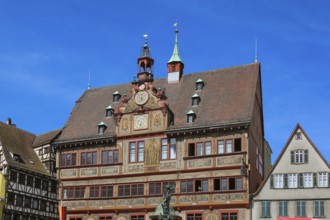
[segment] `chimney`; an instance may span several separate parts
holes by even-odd
[[[11,118],[7,118],[7,123],[6,121],[7,125],[12,125],[12,119]]]

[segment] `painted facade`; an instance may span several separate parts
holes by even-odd
[[[141,55],[138,59],[138,72],[135,79],[130,83],[87,90],[77,102],[60,136],[53,144],[57,150],[56,160],[57,176],[61,183],[59,196],[62,204],[68,208],[68,220],[148,220],[159,203],[165,186],[174,186],[171,205],[184,220],[198,220],[202,219],[213,220],[243,220],[249,218],[249,195],[259,187],[264,177],[265,162],[264,157],[264,142],[262,98],[259,63],[186,75],[183,74],[183,63],[178,53],[177,30],[176,41],[172,57],[168,63],[168,79],[154,79],[153,65],[154,61],[150,56],[147,38],[142,49]]]

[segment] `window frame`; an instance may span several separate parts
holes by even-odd
[[[141,213],[139,214],[140,213],[133,213],[135,214],[130,214],[130,215],[129,219],[132,220],[145,220],[145,214]]]
[[[139,163],[144,162],[144,152],[145,144],[144,140],[137,140],[139,141],[135,141],[129,142],[129,163]],[[140,147],[140,143],[142,143],[142,147]],[[132,150],[134,150],[134,154],[133,155]],[[131,147],[134,145],[134,148]],[[143,155],[142,156],[142,157],[139,156]],[[132,160],[133,159],[135,160]]]
[[[320,172],[318,173],[317,182],[317,186],[322,188],[327,187],[329,187],[329,174],[326,172]]]
[[[278,208],[279,208],[278,210],[279,216],[284,217],[288,217],[288,201],[284,200],[283,201],[279,201],[278,204]]]
[[[177,159],[177,145],[176,138],[164,138],[162,139],[161,140],[161,154],[160,159],[163,160],[173,160]],[[174,151],[173,155],[171,150],[173,146]],[[166,143],[163,142],[166,140]],[[173,144],[172,141],[172,140],[174,140]]]
[[[193,142],[187,143],[187,157],[194,157],[207,156],[212,155],[212,141],[210,140],[205,140],[207,141]],[[209,152],[210,153],[206,154],[206,144],[209,143]],[[190,155],[190,148],[192,148],[193,146],[193,154],[195,155]],[[200,145],[201,151],[198,151],[199,146],[197,145]]]
[[[306,217],[306,201],[301,200],[297,200],[299,201],[296,201],[296,217]]]
[[[218,139],[217,142],[217,154],[221,155],[225,154],[229,154],[233,153],[242,152],[242,138],[240,137],[234,137],[230,138],[226,138]],[[240,146],[240,150],[236,150],[236,141],[237,143],[239,139],[240,141],[239,140]],[[221,145],[219,145],[219,141],[220,142],[224,143]],[[222,150],[219,149],[221,149],[220,146],[222,146]],[[230,146],[229,144],[230,141]]]
[[[222,220],[238,220],[239,218],[239,211],[233,210],[234,211],[229,210],[227,211],[221,211],[220,214],[220,218],[218,219]],[[231,216],[233,215],[237,215],[236,216],[236,218],[236,219],[231,218],[234,217],[235,217],[235,216]],[[223,216],[223,215],[227,215],[228,216]]]
[[[107,198],[113,198],[114,196],[114,186],[112,185],[100,185],[96,186],[90,186],[89,189],[89,197],[90,199]],[[98,189],[97,190],[97,195],[95,190],[94,192],[93,193],[94,196],[90,196],[92,195],[92,189],[94,190]],[[103,193],[105,187],[105,195],[107,196],[103,196]],[[112,193],[109,193],[110,192]]]
[[[201,212],[187,212],[186,215],[186,220],[202,220],[203,218],[203,213]],[[191,215],[192,217],[192,218],[190,217]]]
[[[262,201],[261,204],[262,202],[261,207],[261,216],[259,217],[264,218],[271,218],[271,201]]]
[[[324,200],[315,200],[314,203],[314,217],[323,218],[325,217],[325,211]]]
[[[213,191],[239,191],[244,189],[244,184],[243,177],[241,176],[231,176],[227,177],[213,178]],[[230,185],[230,181],[234,179],[235,185],[234,189],[231,189]],[[237,188],[238,184],[238,180],[241,184],[241,188]],[[215,189],[216,184],[218,187],[219,185],[219,189]],[[215,183],[218,182],[217,184]]]
[[[142,183],[134,183],[130,184],[119,184],[117,188],[118,197],[140,196],[141,196],[145,195],[144,190],[144,184]],[[136,188],[136,193],[133,193],[134,188]],[[141,190],[142,188],[142,192]],[[123,189],[120,189],[121,188]]]
[[[74,186],[72,187],[63,187],[62,194],[62,196],[63,200],[80,199],[88,198],[86,196],[86,187],[84,186]],[[70,194],[72,194],[72,197],[69,197]]]
[[[280,173],[276,173],[278,174],[273,174],[274,188],[277,189],[283,189],[284,187],[284,174]]]
[[[67,167],[76,166],[77,164],[77,153],[61,153],[60,156],[60,166],[63,167]],[[70,156],[70,158],[67,157]]]
[[[171,193],[175,193],[175,189],[176,183],[175,181],[161,181],[163,182],[158,181],[156,182],[152,182],[148,183],[148,191],[149,195],[153,196],[156,195],[162,195],[164,193],[166,185],[167,186],[174,186],[174,191]]]
[[[203,179],[190,179],[180,180],[180,193],[194,193],[209,192],[209,188],[210,184],[209,185],[209,180],[205,178],[201,178]],[[197,183],[197,181],[200,181],[200,183]],[[206,189],[205,186],[205,182],[206,184]]]
[[[98,164],[98,159],[97,161],[98,155],[98,151],[82,151],[84,152],[80,152],[80,165],[83,166],[90,165],[94,165]],[[84,160],[83,158],[84,156]]]
[[[114,164],[119,163],[119,149],[109,149],[107,150],[102,150],[101,153],[101,164]],[[109,153],[112,152],[112,159],[113,160],[109,161]],[[104,158],[104,154],[105,152],[105,156]]]

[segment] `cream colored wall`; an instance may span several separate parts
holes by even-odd
[[[323,188],[319,187],[312,188],[278,189],[270,189],[270,182],[271,178],[268,178],[260,192],[254,199],[252,211],[252,219],[271,219],[269,218],[260,218],[261,212],[261,201],[265,201],[267,200],[271,201],[271,209],[272,219],[277,219],[278,211],[278,201],[285,200],[290,200],[288,206],[289,217],[295,217],[296,201],[299,200],[303,200],[307,201],[306,208],[306,213],[307,217],[314,217],[314,200],[325,200],[325,211],[326,219],[330,219],[330,187]],[[302,138],[301,140],[297,140],[294,135],[285,151],[271,174],[284,173],[300,173],[311,172],[315,173],[320,172],[330,172],[329,168],[325,162],[324,162],[302,131]],[[308,150],[308,164],[291,164],[291,151],[299,149]],[[299,128],[297,131],[301,132]]]

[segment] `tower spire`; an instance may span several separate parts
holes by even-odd
[[[258,49],[257,46],[257,38],[255,38],[255,55],[254,60],[255,58],[255,63],[259,62],[258,61],[257,50]]]
[[[178,35],[179,31],[177,27],[178,23],[176,22],[174,25],[175,28],[176,26],[175,33],[175,42],[173,52],[171,57],[167,64],[168,68],[168,83],[175,83],[179,82],[183,74],[183,70],[184,66],[183,62],[179,54],[178,43]]]
[[[182,62],[182,61],[179,54],[178,43],[178,35],[179,31],[177,27],[178,25],[177,21],[174,25],[175,28],[176,26],[175,35],[175,43],[172,55],[169,61],[168,62],[168,63],[173,62]]]
[[[152,69],[154,62],[154,61],[151,57],[150,53],[150,49],[148,45],[148,35],[146,34],[143,35],[144,39],[144,44],[141,50],[141,52],[140,56],[137,61],[138,65],[138,75],[137,73],[138,82],[141,83],[147,81],[153,82],[153,74]]]
[[[88,90],[90,90],[91,86],[90,80],[91,72],[90,70],[89,72],[88,85],[87,91]]]

